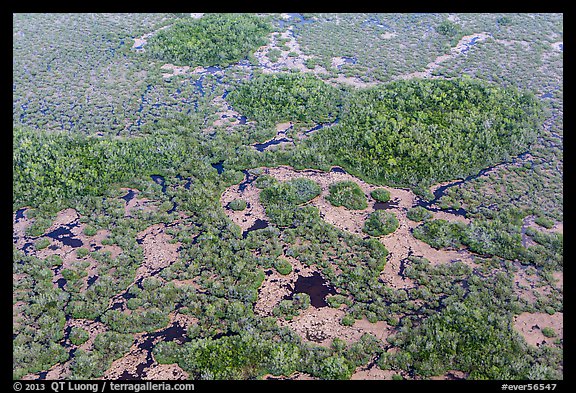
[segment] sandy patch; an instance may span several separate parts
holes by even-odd
[[[520,299],[526,300],[529,304],[533,304],[541,297],[545,298],[552,295],[552,288],[538,275],[537,271],[533,268],[522,265],[518,262],[514,262],[514,266],[518,269],[514,274],[514,283],[513,285],[514,291]],[[557,272],[554,277],[563,277],[562,272]]]
[[[562,51],[563,49],[563,41],[559,41],[561,42],[556,42],[551,44],[551,45],[555,50]]]
[[[299,315],[295,317],[290,321],[286,321],[282,319],[278,319],[279,326],[288,326],[298,334],[304,341],[317,344],[326,347],[330,347],[334,338],[338,338],[343,340],[349,344],[357,341],[366,333],[371,333],[384,342],[390,333],[391,329],[385,321],[379,321],[373,324],[367,321],[356,321],[354,325],[350,326],[343,326],[339,322],[345,314],[345,310],[328,307],[317,308],[313,307],[309,307],[308,309],[301,311]]]
[[[333,78],[327,81],[328,82],[334,85],[337,84],[345,84],[353,86],[359,88],[365,88],[374,86],[378,84],[378,82],[366,82],[357,77],[352,77],[344,76],[343,74],[339,74],[337,78]]]
[[[99,334],[108,331],[107,327],[104,324],[90,320],[82,319],[72,319],[66,322],[65,329],[72,327],[82,328],[89,333],[89,337],[86,342],[79,346],[70,343],[67,347],[68,351],[80,349],[84,351],[90,351],[93,347],[95,337]],[[71,374],[71,365],[74,359],[71,359],[65,362],[57,364],[50,368],[47,372],[45,379],[50,380],[56,380],[67,379]],[[37,374],[29,374],[21,379],[33,380],[38,378]]]
[[[267,276],[258,290],[258,298],[253,311],[260,316],[268,316],[272,315],[272,311],[277,304],[286,296],[293,292],[289,289],[294,287],[295,283],[299,276],[308,277],[318,270],[314,267],[309,267],[292,257],[283,255],[282,257],[291,263],[292,267],[292,272],[287,275],[282,275],[272,268],[267,270]]]
[[[144,380],[155,380],[159,379],[174,380],[179,380],[188,379],[189,375],[176,364],[161,365],[155,360],[151,350],[141,348],[142,344],[148,341],[151,348],[161,341],[163,337],[156,337],[151,340],[148,337],[148,333],[138,333],[134,335],[135,340],[128,353],[119,359],[115,360],[101,379],[118,379],[124,375],[129,374],[131,378],[137,376]],[[197,323],[197,319],[189,316],[171,312],[170,317],[169,327],[175,323],[186,329],[190,326]],[[167,328],[161,328],[155,332],[161,331]]]
[[[468,375],[468,373],[456,370],[450,370],[452,371],[448,371],[446,374],[439,376],[433,376],[428,379],[432,380],[460,380],[467,379]]]
[[[514,317],[514,327],[524,338],[528,344],[533,346],[550,345],[554,345],[553,342],[557,339],[563,339],[563,313],[557,312],[552,315],[545,313],[523,313]],[[542,329],[546,327],[550,327],[556,332],[557,336],[551,338],[545,337],[542,333]]]
[[[331,63],[333,68],[337,68],[345,64],[345,59],[342,57],[333,57]]]
[[[279,33],[271,33],[269,36],[269,43],[259,48],[253,55],[258,59],[259,65],[262,69],[263,73],[267,73],[284,72],[283,68],[296,69],[302,72],[311,72],[316,74],[329,72],[325,69],[317,64],[312,70],[305,66],[305,61],[314,56],[304,55],[294,35],[293,26],[290,26],[286,31]],[[276,62],[271,62],[267,55],[271,49],[280,49],[281,52]],[[281,50],[277,45],[278,39],[287,40],[284,46],[288,47],[288,50]],[[289,56],[290,51],[296,53],[296,56]]]
[[[152,200],[145,198],[138,198],[140,191],[136,189],[124,188],[119,189],[127,193],[131,191],[135,194],[132,199],[125,203],[124,212],[124,217],[135,217],[135,212],[139,211],[143,213],[148,212],[157,211],[158,207],[154,205]]]
[[[191,18],[199,19],[200,18],[205,14],[203,13],[192,13],[190,14]]]
[[[232,186],[225,190],[220,199],[221,203],[225,209],[225,211],[229,218],[244,231],[250,228],[255,223],[257,219],[267,220],[263,205],[259,202],[260,189],[250,184],[244,189],[241,191],[239,185]],[[247,203],[246,209],[242,211],[236,211],[226,208],[229,202],[237,198],[244,199]]]
[[[382,34],[379,36],[383,39],[390,39],[398,35],[394,32],[387,32]]]
[[[178,257],[178,249],[181,243],[170,243],[171,237],[164,232],[166,227],[166,224],[156,224],[149,227],[145,230],[137,234],[137,239],[141,239],[141,243],[144,253],[144,262],[138,269],[136,273],[136,280],[148,276],[157,271],[168,266],[177,261]]]
[[[362,367],[358,367],[350,379],[353,380],[392,380],[393,375],[399,375],[398,371],[387,370],[383,370],[376,366],[372,366],[368,368]]]

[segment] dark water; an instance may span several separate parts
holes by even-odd
[[[152,351],[154,347],[154,341],[160,337],[160,341],[177,341],[180,343],[191,341],[185,334],[185,328],[175,322],[170,326],[160,331],[147,334],[145,340],[137,346],[146,352],[146,360],[136,366],[136,369],[134,374],[126,370],[119,378],[119,380],[129,380],[142,379],[144,376],[144,370],[148,368],[153,364],[154,360],[152,356]]]
[[[460,52],[463,53],[464,53],[468,51],[472,46],[476,44],[476,43],[479,38],[480,37],[473,37],[469,43],[467,44],[465,44],[465,48]]]
[[[184,186],[185,189],[189,190],[191,186],[192,179],[190,177],[186,178],[185,178],[180,175],[176,175],[176,178],[181,181],[184,180],[186,180],[186,182]]]
[[[212,73],[212,74],[219,71],[223,71],[222,70],[220,67],[216,66],[210,66],[206,68],[206,70],[208,73]]]
[[[239,184],[239,191],[242,191],[250,184],[256,179],[256,176],[251,174],[250,173],[249,171],[245,170],[243,170],[246,176],[245,180]]]
[[[258,151],[262,152],[263,151],[270,146],[275,145],[277,145],[284,142],[292,142],[292,140],[285,138],[281,138],[283,139],[273,139],[267,142],[263,143],[258,143],[251,145],[254,146]]]
[[[133,199],[136,194],[133,190],[128,190],[127,194],[121,197],[121,199],[124,199],[127,205],[129,202],[129,201]]]
[[[284,298],[291,299],[295,293],[307,293],[310,297],[310,304],[314,307],[319,308],[328,306],[328,305],[325,299],[328,294],[336,294],[335,288],[326,282],[319,272],[314,272],[312,275],[307,277],[299,276],[295,283],[295,285],[291,295]]]
[[[324,123],[318,124],[312,128],[304,132],[304,135],[308,136],[310,134],[316,131],[325,127],[330,127],[335,125],[339,123],[340,119],[338,117],[334,122],[328,123]]]
[[[314,23],[314,20],[310,19],[305,19],[303,15],[300,13],[287,13],[290,17],[290,18],[286,20],[282,18],[278,21],[280,29],[283,29],[291,25],[295,25],[295,27],[298,27],[306,24],[313,23]]]
[[[417,198],[416,206],[421,206],[426,208],[431,211],[445,211],[457,215],[465,216],[466,212],[463,208],[455,209],[443,209],[430,207],[439,201],[447,189],[451,187],[456,186],[468,181],[473,180],[491,171],[504,164],[513,164],[520,160],[524,159],[530,152],[526,151],[513,158],[510,162],[502,162],[493,166],[482,169],[476,174],[470,175],[463,179],[452,182],[437,188],[433,193],[434,199],[428,202],[423,201],[421,198]]]
[[[98,278],[98,276],[96,275],[92,276],[90,276],[87,281],[87,283],[88,287],[89,287],[94,284],[94,283]]]
[[[218,174],[224,173],[223,172],[224,170],[223,165],[223,161],[219,161],[218,163],[212,163],[211,166],[216,169]]]
[[[175,212],[178,206],[178,203],[173,201],[170,201],[174,204],[173,205],[171,209],[166,212],[169,214]]]
[[[330,172],[337,173],[347,174],[346,173],[341,167],[339,167],[335,166],[331,168]]]
[[[264,228],[268,227],[269,224],[268,221],[259,219],[256,219],[255,223],[249,228],[245,231],[243,233],[243,238],[246,238],[249,232],[260,229],[264,229]]]
[[[563,50],[563,44],[559,44],[559,47],[562,52]]]
[[[15,214],[15,221],[17,224],[20,220],[25,218],[24,214],[24,210],[25,212],[26,208],[20,208],[22,209],[18,209]]]
[[[247,119],[246,116],[241,116],[237,119],[239,119],[239,124],[244,125],[242,124],[246,124]]]
[[[164,177],[159,175],[151,175],[151,179],[156,183],[162,186],[162,192],[165,193],[166,193],[166,186]]]
[[[70,246],[74,248],[81,247],[84,243],[79,239],[75,238],[75,235],[71,231],[71,229],[76,227],[79,225],[77,221],[67,225],[63,225],[51,232],[45,235],[48,237],[61,242],[65,245]]]
[[[397,198],[393,200],[389,200],[388,202],[375,202],[373,206],[375,210],[385,210],[391,208],[400,206],[399,205],[399,201]]]
[[[61,278],[56,281],[56,282],[58,286],[60,289],[64,289],[64,287],[67,282],[68,281],[64,278]]]
[[[273,271],[270,269],[266,270],[264,272],[266,276],[269,276],[273,274]]]
[[[221,332],[213,336],[212,339],[215,340],[219,339],[223,337],[227,337],[239,335],[238,334],[237,332],[227,331],[225,332]]]
[[[541,98],[553,98],[553,94],[550,92],[548,93],[546,93],[541,96]]]

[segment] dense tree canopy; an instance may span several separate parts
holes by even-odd
[[[309,75],[281,73],[279,74],[265,74],[244,83],[228,95],[228,99],[238,111],[242,113],[250,119],[268,123],[273,123],[285,121],[297,121],[305,123],[326,123],[336,120],[342,100],[342,95],[339,89],[330,85],[315,77]]]
[[[395,82],[385,85],[359,91],[350,98],[344,108],[340,123],[336,126],[319,130],[306,141],[307,145],[318,153],[325,155],[334,165],[339,165],[353,173],[375,182],[406,186],[429,184],[470,175],[525,151],[535,139],[538,134],[540,106],[532,94],[511,88],[504,89],[483,82],[464,79],[444,80],[415,80]]]
[[[265,19],[249,14],[222,14],[208,14],[199,19],[180,19],[167,29],[160,31],[150,39],[147,45],[147,49],[153,57],[158,58],[177,65],[204,66],[226,66],[245,58],[259,47],[266,43],[266,36],[271,30],[271,26]]]

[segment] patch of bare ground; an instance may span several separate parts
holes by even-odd
[[[399,373],[395,371],[389,370],[383,370],[378,367],[374,365],[367,368],[364,366],[358,367],[352,375],[350,379],[353,380],[392,380],[393,375],[399,375]]]
[[[220,96],[218,96],[211,101],[217,109],[215,113],[217,118],[211,125],[205,129],[205,133],[209,133],[214,131],[215,127],[226,127],[226,129],[230,131],[237,125],[241,124],[239,120],[241,118],[241,114],[233,109],[232,108],[225,99]],[[253,121],[248,121],[244,124],[253,124]],[[234,119],[234,121],[230,121],[230,119]]]
[[[290,288],[294,288],[295,283],[299,276],[306,277],[310,276],[318,270],[314,267],[309,267],[292,257],[283,255],[283,258],[291,263],[292,267],[292,271],[287,275],[282,275],[274,269],[267,270],[267,276],[258,290],[259,294],[254,309],[255,313],[262,316],[268,316],[272,315],[272,311],[277,304],[286,296],[292,292]]]
[[[167,380],[179,380],[188,379],[189,375],[176,364],[161,365],[154,358],[152,351],[152,347],[162,340],[162,337],[154,337],[151,341],[147,333],[138,333],[134,335],[135,341],[126,355],[114,361],[101,379],[109,379],[116,380],[126,378],[148,380],[166,379]],[[170,320],[169,326],[175,324],[186,330],[191,326],[199,322],[196,318],[174,312],[169,315]],[[164,328],[155,331],[158,332],[164,330]]]
[[[266,215],[263,207],[259,200],[260,190],[252,184],[248,184],[245,188],[241,190],[239,185],[234,185],[226,189],[222,195],[220,201],[230,219],[244,231],[250,228],[255,223],[257,219],[266,220]],[[244,199],[247,203],[247,207],[242,211],[237,211],[227,208],[228,203],[237,198]]]
[[[380,38],[381,37],[383,39],[390,39],[396,36],[397,36],[397,34],[393,32],[388,32],[381,34]]]
[[[336,78],[329,79],[327,82],[333,85],[342,84],[350,85],[359,88],[365,88],[374,86],[378,84],[378,82],[366,82],[357,77],[353,76],[346,76],[342,74],[338,74]]]
[[[321,73],[327,73],[327,70],[317,64],[312,70],[305,66],[305,61],[313,56],[303,54],[293,32],[293,26],[290,26],[286,31],[279,33],[271,33],[268,44],[259,48],[254,54],[263,70],[263,73],[267,73],[282,72],[283,68],[296,69],[302,72],[311,72],[316,74]],[[279,49],[276,45],[278,38],[286,40],[284,46],[288,47],[288,50],[281,50],[278,60],[275,62],[270,61],[267,55],[270,50],[275,49]],[[290,56],[289,53],[295,53],[297,56]]]
[[[523,313],[514,317],[514,327],[524,338],[528,344],[533,346],[552,345],[556,339],[563,339],[563,313],[557,312],[552,315],[545,313]],[[552,328],[558,336],[550,338],[546,337],[541,330],[547,327]]]
[[[373,324],[365,320],[356,321],[354,325],[350,326],[341,325],[340,321],[345,314],[344,309],[337,309],[329,307],[322,307],[318,308],[311,306],[309,308],[300,312],[300,314],[289,321],[282,319],[278,319],[279,326],[288,326],[300,336],[304,341],[317,344],[326,347],[330,347],[334,338],[338,338],[350,344],[357,341],[366,333],[371,333],[384,342],[389,335],[391,329],[385,321],[379,321]]]
[[[125,213],[124,214],[125,217],[134,217],[136,211],[141,211],[142,213],[149,212],[157,211],[158,207],[154,205],[153,201],[146,198],[138,198],[140,191],[136,189],[126,188],[122,188],[120,189],[128,193],[131,192],[133,193],[133,197],[126,201],[124,209]]]
[[[446,373],[446,374],[438,376],[433,376],[428,379],[432,380],[463,380],[467,379],[469,374],[465,372],[457,370],[451,370]]]
[[[555,42],[550,45],[556,50],[561,51],[562,51],[563,47],[563,41],[559,41],[561,42]]]
[[[87,274],[83,279],[84,283],[82,291],[87,288],[89,278],[98,275],[98,262],[89,255],[81,258],[77,256],[77,248],[82,247],[91,251],[110,252],[111,258],[115,258],[123,251],[118,245],[102,245],[102,241],[111,233],[107,230],[100,230],[93,236],[88,236],[83,232],[87,224],[79,223],[80,216],[72,207],[59,212],[50,227],[39,238],[48,238],[50,242],[49,246],[41,250],[36,250],[32,244],[36,239],[25,235],[24,230],[32,221],[20,218],[14,225],[14,236],[18,238],[14,243],[17,249],[25,250],[27,254],[43,259],[55,254],[62,258],[62,267],[54,269],[53,285],[57,288],[57,283],[62,277],[61,271],[65,269],[72,269],[81,261],[90,263],[85,269]],[[50,237],[46,235],[56,231],[64,231],[64,235]]]

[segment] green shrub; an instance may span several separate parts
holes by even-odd
[[[283,275],[287,275],[291,273],[292,271],[292,266],[289,261],[283,258],[278,258],[274,263],[275,268],[279,273]]]
[[[241,211],[247,208],[247,203],[245,200],[241,199],[235,199],[228,204],[229,208],[235,211]]]
[[[390,199],[390,192],[387,190],[383,188],[379,188],[374,190],[370,193],[371,197],[377,201],[382,202],[388,202]]]
[[[44,249],[50,245],[50,239],[48,238],[41,238],[37,240],[36,240],[34,244],[35,249],[38,250]]]
[[[271,27],[265,18],[249,14],[217,13],[219,14],[208,14],[199,19],[188,18],[179,20],[167,29],[159,32],[151,37],[147,44],[146,49],[150,56],[178,65],[204,66],[219,65],[223,67],[236,62],[247,56],[266,43],[266,35],[271,31]]]
[[[427,221],[414,229],[413,234],[414,237],[427,243],[437,249],[445,248],[449,247],[454,248],[458,248],[462,246],[462,239],[465,229],[465,225],[460,223],[452,223],[446,220],[439,219]]]
[[[70,341],[75,345],[80,345],[86,342],[89,338],[89,333],[85,330],[81,328],[76,327],[72,327],[70,334]]]
[[[89,254],[89,250],[87,248],[83,247],[76,249],[76,253],[79,258],[82,258],[88,255]]]
[[[377,210],[370,214],[366,220],[363,229],[364,232],[372,236],[380,236],[389,234],[395,231],[399,226],[399,222],[394,213],[381,210]]]
[[[253,182],[254,186],[260,189],[263,189],[271,186],[278,183],[278,182],[273,176],[267,175],[261,175],[256,178],[257,179]]]
[[[407,218],[413,221],[419,222],[422,221],[430,219],[433,216],[432,213],[425,208],[421,206],[417,206],[408,210],[407,214]]]
[[[85,227],[83,233],[87,236],[93,236],[97,233],[97,229],[89,225]]]
[[[358,184],[352,181],[340,181],[330,185],[329,190],[329,195],[325,198],[334,206],[343,206],[352,210],[362,210],[368,207],[366,197],[362,190],[358,185]]]
[[[539,225],[548,229],[552,228],[554,225],[554,221],[544,216],[540,216],[535,219],[535,223]]]
[[[543,327],[541,331],[544,336],[549,338],[556,337],[557,335],[557,334],[553,328],[549,327]]]
[[[351,326],[354,324],[355,320],[351,315],[347,314],[340,320],[340,323],[345,326]]]

